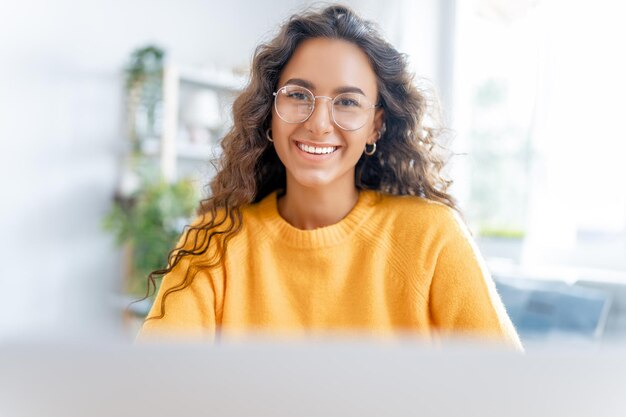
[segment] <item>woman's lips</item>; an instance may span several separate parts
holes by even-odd
[[[313,154],[326,154],[334,152],[336,150],[337,146],[325,144],[317,144],[313,145],[300,142],[296,141],[296,145],[302,150],[308,153]]]
[[[312,161],[323,161],[328,159],[332,157],[338,151],[340,147],[327,144],[319,144],[313,145],[297,141],[294,141],[294,146],[296,147],[298,154],[307,160]]]

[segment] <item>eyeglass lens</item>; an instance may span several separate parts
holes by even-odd
[[[300,123],[305,121],[313,112],[316,100],[314,95],[308,90],[302,87],[296,86],[284,86],[277,92],[275,100],[275,107],[280,118],[289,123]],[[369,111],[372,107],[364,95],[357,93],[343,93],[336,96],[332,102],[332,116],[336,124],[341,128],[345,130],[355,130],[365,125],[368,119]]]

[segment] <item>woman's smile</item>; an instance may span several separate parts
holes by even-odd
[[[325,161],[332,158],[337,152],[340,148],[340,146],[324,143],[320,143],[302,142],[293,140],[293,142],[298,154],[308,161]]]

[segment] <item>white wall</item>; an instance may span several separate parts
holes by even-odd
[[[54,2],[34,1],[3,3],[0,48],[2,63],[0,80],[2,195],[1,213],[2,253],[0,304],[0,332],[9,333],[58,328],[73,324],[79,331],[101,326],[110,304],[109,294],[119,284],[120,258],[109,237],[101,232],[100,220],[109,207],[116,180],[118,155],[124,140],[122,121],[123,66],[133,48],[154,41],[167,48],[174,60],[191,64],[213,62],[226,68],[247,63],[255,44],[283,18],[261,2],[226,2],[204,1],[63,1]],[[296,1],[273,1],[278,9],[291,9]]]
[[[214,63],[225,68],[247,64],[257,43],[271,34],[282,19],[306,2],[293,0],[253,1],[172,1],[136,0],[83,1],[59,0],[54,2],[32,1],[4,2],[0,5],[0,130],[0,185],[2,192],[0,207],[0,260],[0,338],[44,332],[66,332],[82,336],[114,324],[111,295],[120,283],[120,256],[111,239],[100,229],[100,220],[109,207],[117,179],[119,154],[123,144],[123,68],[131,51],[152,41],[168,49],[171,59],[186,64]],[[369,17],[390,16],[386,21],[392,22],[403,9],[391,7],[397,2],[383,4],[362,0],[348,2]],[[422,33],[422,43],[434,35]],[[423,63],[434,58],[432,49]],[[432,9],[433,1],[422,2]]]

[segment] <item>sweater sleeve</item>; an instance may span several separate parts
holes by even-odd
[[[211,341],[215,339],[216,329],[215,298],[215,292],[211,275],[205,270],[192,265],[191,256],[185,256],[169,273],[164,276],[155,300],[147,317],[143,324],[137,337],[137,341],[159,340],[196,341]],[[178,291],[189,278],[191,283]],[[182,237],[180,243],[185,240]],[[165,303],[161,302],[165,297]]]
[[[191,285],[179,291],[170,292],[162,306],[162,301],[165,294],[168,290],[178,287],[184,279],[185,271],[178,270],[170,273],[165,276],[149,313],[140,330],[137,340],[141,341],[159,339],[173,339],[187,341],[199,341],[204,340],[211,341],[215,339],[216,324],[214,304],[215,297],[207,276],[201,272],[197,273]],[[163,313],[163,317],[158,317]]]
[[[441,243],[438,247],[436,263],[430,290],[429,303],[431,318],[437,333],[442,336],[462,336],[501,341],[518,350],[523,350],[519,337],[496,290],[495,284],[475,243],[463,221],[458,214],[451,209],[446,208],[445,220],[442,225]]]

